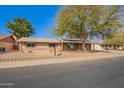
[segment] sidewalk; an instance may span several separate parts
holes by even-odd
[[[21,67],[33,66],[44,65],[50,64],[61,63],[73,62],[77,61],[81,61],[90,60],[99,59],[110,58],[120,56],[124,56],[124,54],[111,54],[107,55],[101,55],[97,56],[99,55],[95,55],[85,56],[85,55],[81,57],[76,57],[62,58],[47,59],[37,60],[24,61],[12,62],[6,62],[4,63],[5,62],[0,63],[0,69],[14,68]]]

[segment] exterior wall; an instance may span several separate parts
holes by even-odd
[[[0,48],[5,48],[6,52],[10,52],[14,50],[15,50],[16,45],[15,44],[15,40],[11,37],[13,36],[9,36],[0,40]]]
[[[47,53],[54,52],[54,47],[49,47],[49,43],[36,43],[36,46],[34,47],[27,47],[27,43],[21,43],[20,46],[20,50],[26,52],[38,52]],[[61,49],[61,45],[59,44],[57,44],[56,49],[57,52],[59,52],[63,49]]]
[[[92,45],[91,43],[91,50],[104,50],[104,49],[101,45],[93,43]]]
[[[14,46],[13,43],[0,42],[0,48],[4,47],[6,50],[6,52],[10,52],[13,51]]]

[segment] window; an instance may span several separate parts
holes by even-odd
[[[6,48],[2,47],[1,49],[0,47],[0,52],[6,52]]]
[[[50,47],[55,47],[55,44],[54,43],[50,43],[49,46]]]
[[[73,49],[73,47],[74,49],[73,44],[67,44],[67,48],[69,49]]]
[[[35,47],[36,45],[36,43],[27,43],[27,47]]]
[[[113,45],[109,45],[110,49],[112,46]]]

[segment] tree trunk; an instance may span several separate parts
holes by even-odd
[[[82,44],[82,50],[83,54],[85,51],[84,47],[85,48],[86,41],[88,36],[87,34],[84,39],[83,37]]]
[[[85,46],[85,41],[87,40],[83,40],[82,43],[82,51],[84,54],[85,50],[85,48],[84,50]]]

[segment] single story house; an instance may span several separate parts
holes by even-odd
[[[16,41],[19,43],[20,51],[25,52],[41,52],[46,54],[50,53],[48,54],[52,53],[53,55],[52,51],[53,52],[55,48],[58,53],[61,49],[61,42],[57,39],[43,38],[29,38],[23,37],[25,38],[21,38],[18,40]]]
[[[0,35],[0,53],[10,52],[14,50],[15,50],[16,46],[15,45],[15,41],[16,41],[14,37],[12,36]]]
[[[23,37],[25,38],[20,38],[18,41],[20,47],[20,51],[27,52],[39,52],[39,51],[43,53],[53,52],[55,48],[57,52],[62,51],[66,51],[77,50],[75,51],[79,50],[79,52],[82,48],[82,40],[76,39],[69,39],[59,38],[55,39],[49,38],[29,38]],[[111,49],[108,47],[110,47],[114,50],[121,49],[122,46],[117,44],[112,44],[104,42],[99,43],[97,42],[92,42],[87,40],[85,44],[85,50],[89,51],[102,50],[107,50]]]
[[[93,47],[92,51],[93,50],[102,50],[100,51],[105,50],[122,50],[122,48],[123,46],[119,44],[115,44],[110,42],[104,41],[100,41],[102,42],[94,42]]]
[[[108,50],[121,50],[123,46],[120,44],[112,43],[105,41],[104,41],[100,43],[103,48],[103,49]]]
[[[56,39],[48,38],[28,38],[24,37],[26,38],[20,38],[18,41],[18,42],[20,46],[20,51],[27,51],[31,52],[35,51],[33,52],[42,51],[52,51],[52,50],[54,46],[55,44],[55,46],[58,51],[73,50],[81,50],[82,45],[82,41],[78,39],[64,39],[60,38]],[[91,43],[90,41],[86,41],[86,45],[85,43],[86,49],[87,51],[91,51]]]

